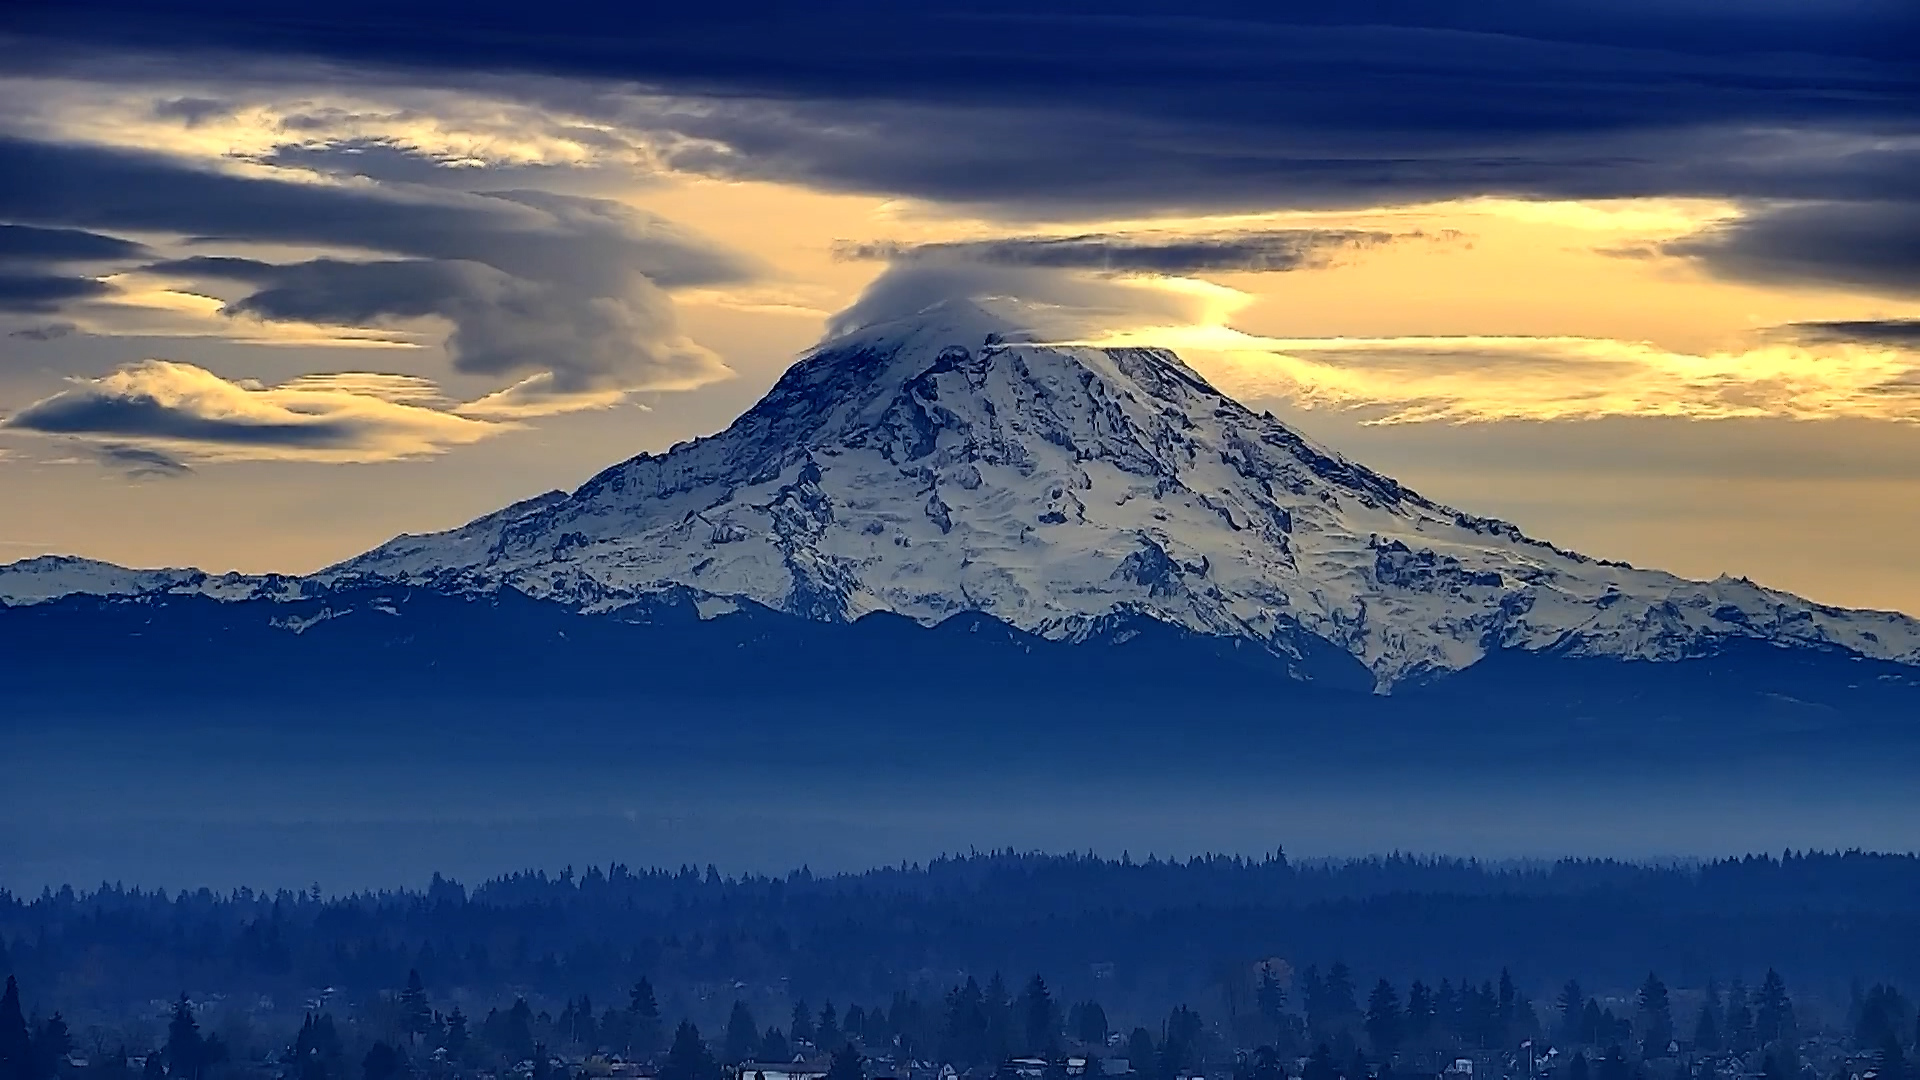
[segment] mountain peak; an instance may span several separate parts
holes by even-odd
[[[1503,648],[1660,661],[1703,655],[1736,638],[1920,664],[1920,624],[1900,614],[1833,610],[1735,578],[1702,583],[1588,558],[1527,536],[1512,525],[1446,508],[1232,400],[1166,349],[1080,347],[1044,331],[1044,315],[1011,300],[932,303],[902,317],[847,319],[723,432],[610,466],[571,493],[548,492],[443,533],[403,537],[303,580],[53,564],[0,568],[0,603],[29,603],[76,591],[118,596],[193,590],[224,598],[285,598],[363,584],[401,584],[460,594],[513,590],[585,611],[642,617],[666,604],[710,616],[756,606],[835,623],[883,611],[932,625],[972,611],[1056,641],[1124,637],[1149,622],[1263,651],[1302,678],[1365,678],[1381,689],[1430,673],[1458,671]]]
[[[932,624],[971,610],[1050,638],[1078,639],[1142,617],[1200,634],[1242,640],[1301,663],[1329,643],[1359,662],[1381,688],[1428,671],[1457,670],[1502,647],[1668,659],[1695,654],[1728,635],[1841,647],[1885,658],[1920,662],[1920,628],[1903,616],[1837,613],[1741,582],[1698,583],[1589,559],[1528,537],[1510,525],[1443,507],[1225,396],[1168,350],[1052,345],[1015,302],[947,301],[901,317],[849,323],[794,365],[762,399],[724,432],[610,467],[570,494],[433,537],[404,537],[322,574],[327,582],[369,578],[461,589],[514,588],[590,610],[619,611],[667,593],[690,597],[708,615],[751,604],[834,622],[887,611]]]

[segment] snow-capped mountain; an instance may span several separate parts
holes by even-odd
[[[722,433],[612,466],[569,495],[550,493],[441,534],[402,537],[316,576],[331,584],[370,578],[458,590],[512,588],[590,610],[615,610],[665,592],[689,594],[710,614],[748,601],[812,619],[842,620],[888,610],[928,624],[974,610],[1047,637],[1074,640],[1119,615],[1144,615],[1204,634],[1250,639],[1295,655],[1303,633],[1332,642],[1365,663],[1383,688],[1418,672],[1462,669],[1497,647],[1673,660],[1732,637],[1841,648],[1876,658],[1920,664],[1920,622],[1898,614],[1834,610],[1733,578],[1701,583],[1584,557],[1523,535],[1516,527],[1443,507],[1228,399],[1169,351],[1051,346],[976,303],[948,302],[908,320],[868,327],[823,344],[793,367],[762,401]]]
[[[67,556],[45,555],[0,565],[0,606],[25,606],[73,595],[88,595],[105,597],[137,597],[172,594],[198,594],[225,600],[266,599],[290,599],[300,596],[305,586],[300,578],[286,575],[211,574],[195,568],[130,569],[102,561]]]
[[[758,404],[722,433],[612,466],[570,494],[552,491],[441,534],[402,537],[305,580],[132,571],[72,560],[36,560],[0,569],[0,600],[18,605],[67,593],[204,592],[226,598],[290,597],[383,582],[463,594],[510,588],[594,613],[637,609],[666,597],[692,600],[704,616],[757,604],[813,620],[843,621],[885,610],[929,625],[972,610],[1050,639],[1079,640],[1144,616],[1200,634],[1251,641],[1291,658],[1325,640],[1361,661],[1382,689],[1414,675],[1465,669],[1495,648],[1665,660],[1703,654],[1729,638],[1842,650],[1873,658],[1920,665],[1920,623],[1901,614],[1837,610],[1731,578],[1702,583],[1585,557],[1525,536],[1514,526],[1443,507],[1226,398],[1170,351],[1048,345],[985,305],[952,300],[908,319],[864,328],[827,342],[799,361]]]

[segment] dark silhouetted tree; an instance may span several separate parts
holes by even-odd
[[[806,1002],[803,1000],[796,1003],[792,1011],[789,1030],[789,1040],[796,1046],[814,1043],[816,1035],[812,1015]]]
[[[0,1080],[35,1080],[35,1066],[31,1035],[23,1010],[16,977],[9,975],[6,980],[4,995],[0,997]]]
[[[721,1070],[701,1037],[697,1027],[690,1022],[682,1021],[676,1030],[671,1046],[659,1072],[659,1080],[717,1080]]]
[[[1708,1002],[1701,1007],[1695,1025],[1693,1037],[1694,1048],[1699,1052],[1708,1053],[1718,1052],[1722,1047],[1717,1011],[1712,1003]]]
[[[660,1050],[664,1033],[656,996],[649,980],[641,977],[630,992],[627,1013],[627,1045],[631,1053],[642,1056],[650,1056]]]
[[[1398,994],[1385,978],[1378,980],[1370,994],[1365,1022],[1368,1037],[1375,1052],[1382,1057],[1390,1057],[1399,1047],[1402,1035],[1403,1021]]]
[[[1569,1045],[1582,1042],[1582,1015],[1586,999],[1583,988],[1577,980],[1568,980],[1557,999],[1557,1008],[1561,1018],[1558,1034],[1560,1040]]]
[[[760,1037],[758,1026],[750,1010],[744,1002],[736,1001],[733,1005],[726,1028],[724,1052],[727,1063],[738,1063],[753,1055],[758,1045]]]
[[[815,1027],[813,1040],[820,1049],[830,1051],[838,1049],[843,1037],[833,1002],[829,1001],[823,1006]]]
[[[1638,1007],[1638,1025],[1642,1038],[1643,1056],[1650,1058],[1665,1057],[1674,1035],[1674,1027],[1668,989],[1655,973],[1649,972],[1638,992],[1636,999]]]
[[[169,1026],[165,1051],[169,1080],[203,1080],[208,1070],[226,1059],[226,1048],[217,1036],[202,1036],[190,1002],[184,994],[176,1002]]]
[[[756,1055],[762,1062],[773,1063],[787,1062],[792,1056],[793,1052],[785,1035],[778,1028],[768,1027],[764,1033],[757,1048]]]
[[[62,1014],[56,1011],[52,1016],[42,1023],[34,1034],[32,1042],[32,1057],[35,1063],[35,1075],[42,1078],[54,1077],[60,1074],[68,1056],[74,1048],[71,1032]]]
[[[832,1056],[826,1080],[864,1080],[864,1065],[862,1053],[850,1042],[841,1046]]]
[[[1331,1050],[1327,1044],[1320,1042],[1309,1056],[1303,1068],[1301,1080],[1338,1080],[1340,1071],[1334,1062]]]
[[[1089,1000],[1075,1005],[1071,1011],[1069,1021],[1075,1038],[1082,1043],[1094,1046],[1104,1046],[1111,1028],[1104,1008],[1096,1001]]]
[[[1729,1049],[1739,1051],[1751,1049],[1755,1035],[1755,1025],[1748,994],[1742,983],[1736,980],[1728,991],[1726,1006],[1726,1020],[1723,1026],[1723,1040]]]
[[[362,1059],[363,1080],[397,1080],[404,1075],[406,1067],[405,1059],[398,1049],[384,1041],[376,1041]]]
[[[1051,1056],[1057,1047],[1058,1018],[1055,1004],[1045,981],[1039,974],[1034,974],[1027,983],[1016,1006],[1016,1011],[1022,1024],[1023,1048],[1027,1053],[1040,1056]]]
[[[1151,1074],[1157,1057],[1157,1049],[1151,1033],[1145,1027],[1136,1027],[1130,1035],[1128,1043],[1128,1053],[1130,1069],[1137,1075],[1146,1076]]]
[[[1793,1007],[1782,978],[1776,971],[1770,968],[1756,997],[1754,1012],[1754,1028],[1757,1038],[1765,1045],[1793,1038],[1795,1027]]]

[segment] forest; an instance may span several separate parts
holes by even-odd
[[[1499,864],[1398,855],[1330,863],[1226,856],[1143,860],[996,851],[840,875],[726,876],[717,867],[637,870],[621,865],[510,874],[470,886],[435,876],[426,888],[329,896],[322,892],[177,892],[112,885],[0,897],[0,966],[11,987],[0,1034],[32,1080],[79,1056],[100,1068],[199,1074],[299,1066],[303,1080],[382,1079],[436,1067],[454,1073],[616,1058],[719,1065],[835,1053],[990,1069],[1011,1056],[1080,1053],[1168,1079],[1220,1061],[1352,1078],[1356,1066],[1430,1072],[1457,1053],[1510,1054],[1521,1044],[1569,1048],[1558,1064],[1592,1071],[1563,1080],[1627,1080],[1687,1049],[1801,1076],[1809,1038],[1831,1055],[1910,1046],[1916,1009],[1900,988],[1920,983],[1920,859],[1907,855],[1804,852],[1662,866],[1594,860]]]

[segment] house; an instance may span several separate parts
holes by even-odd
[[[783,1063],[745,1062],[738,1067],[737,1074],[739,1080],[823,1080],[829,1071],[826,1064],[809,1064],[802,1060]]]

